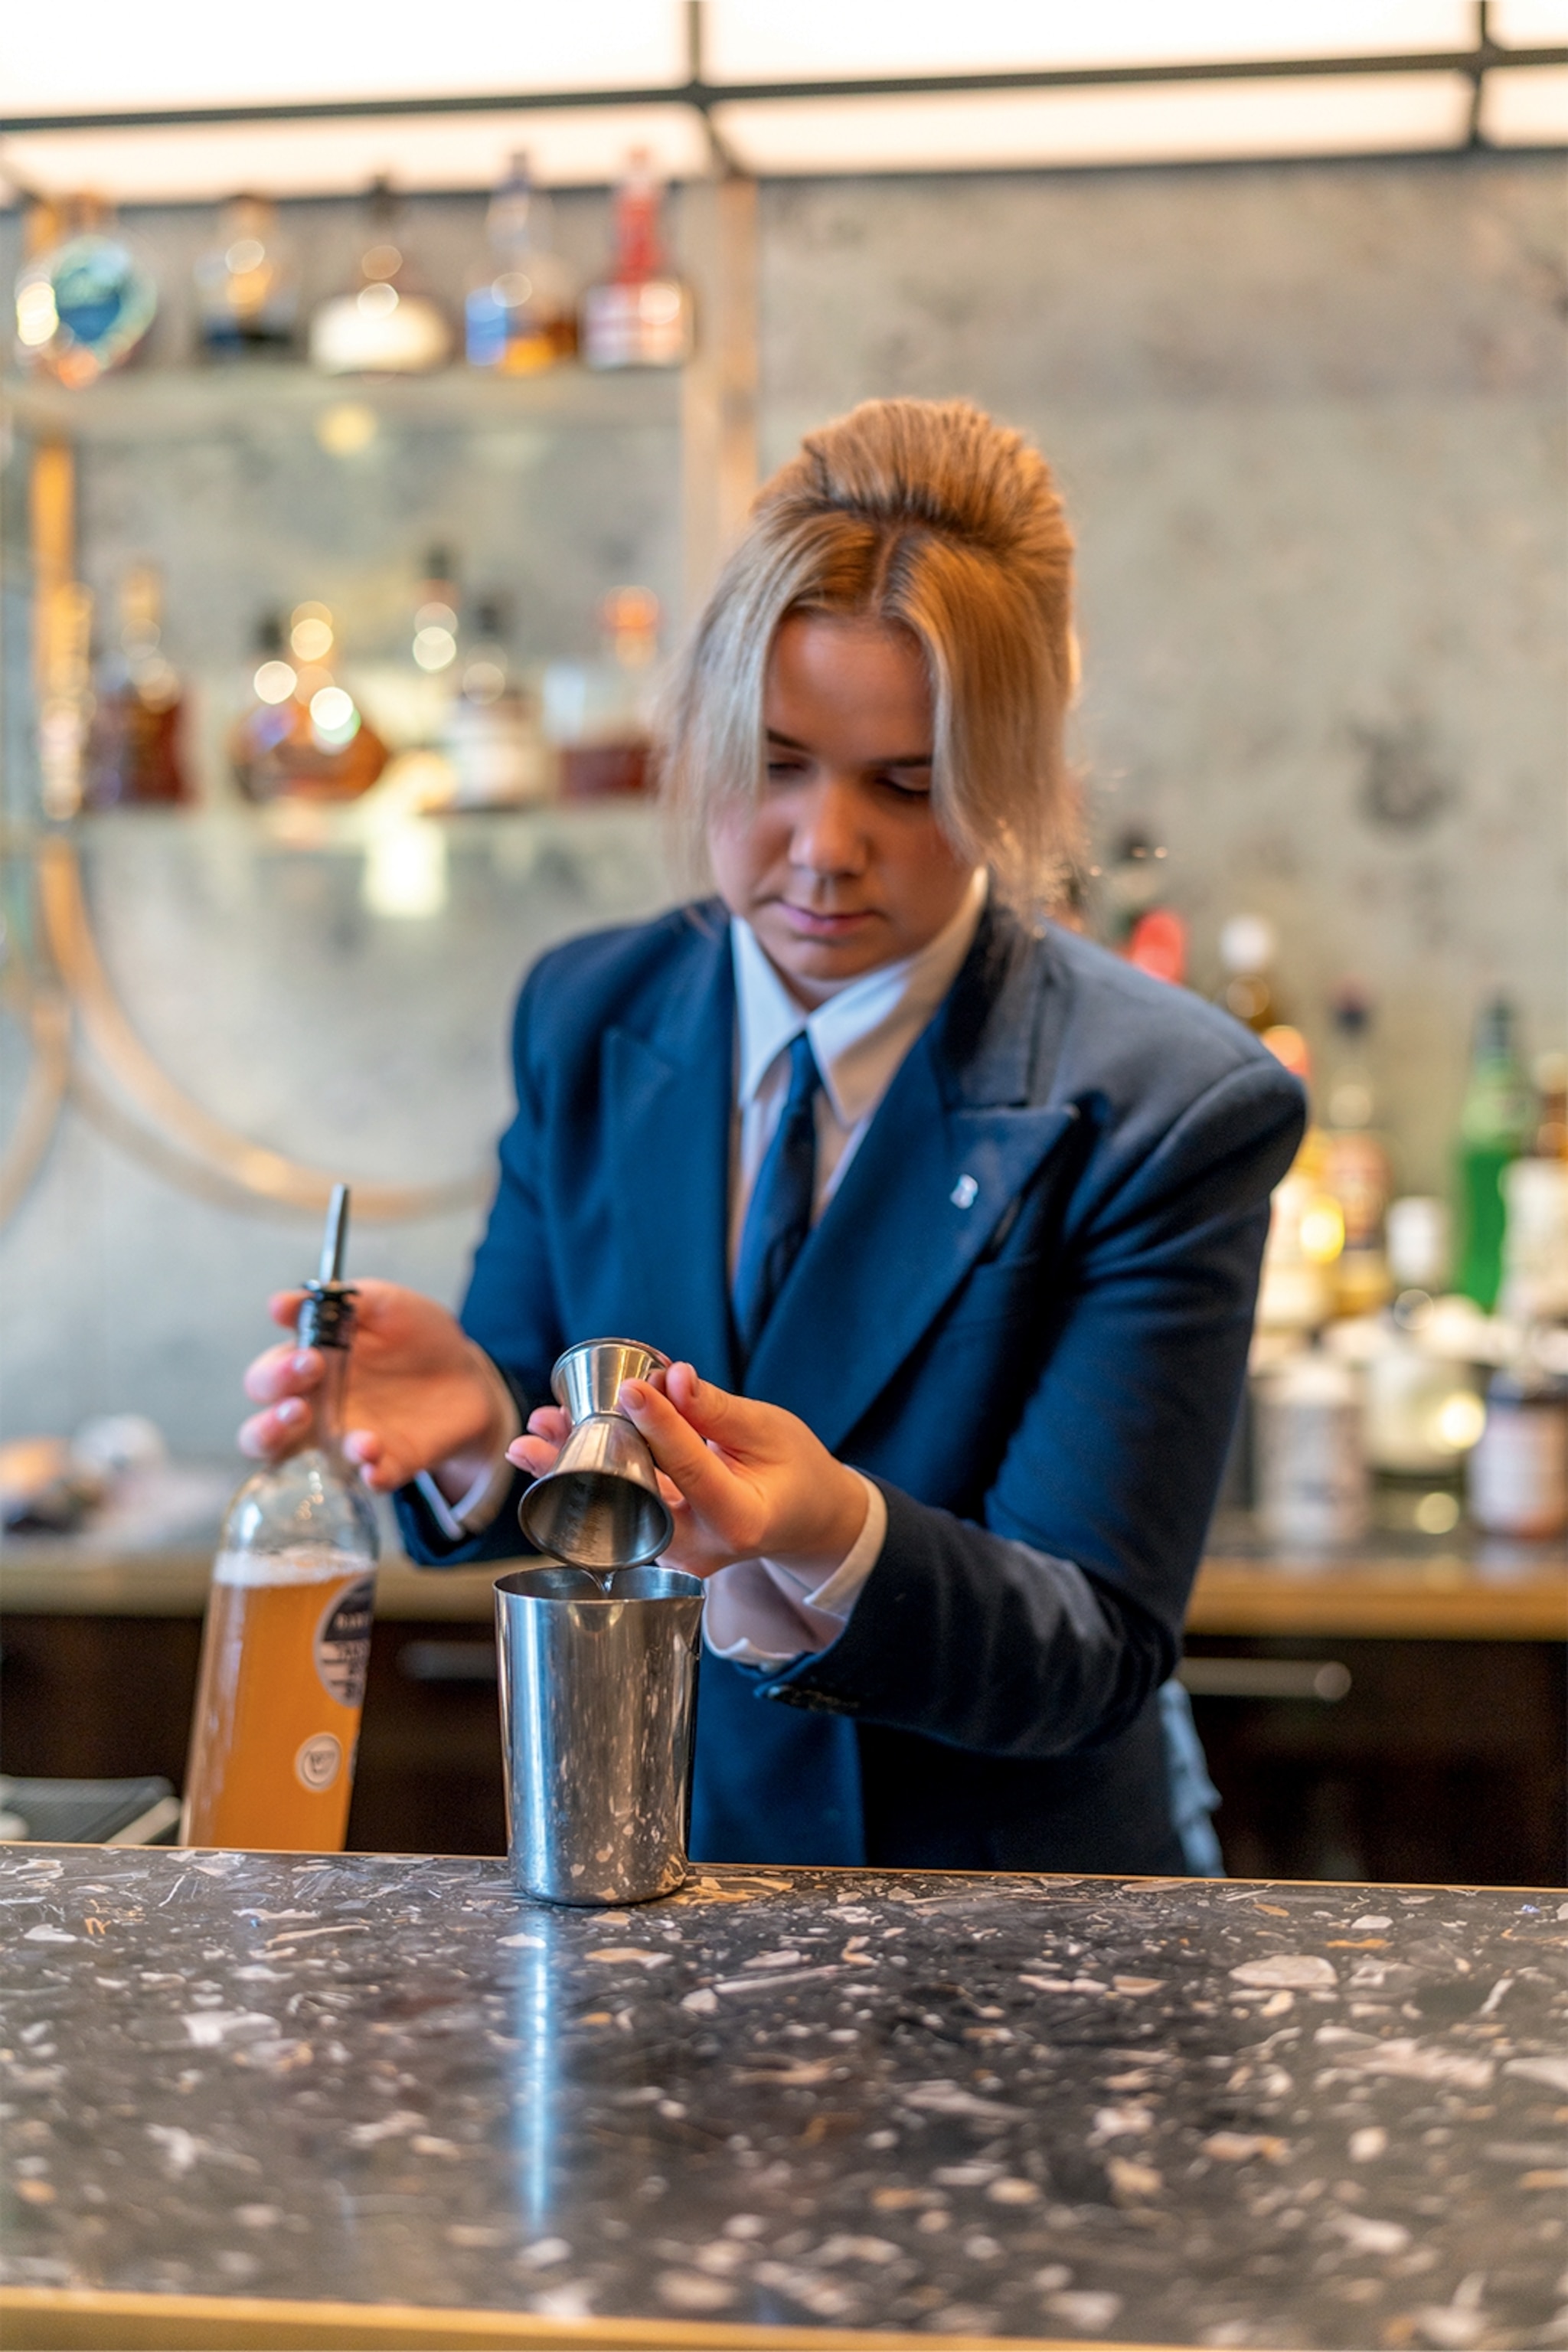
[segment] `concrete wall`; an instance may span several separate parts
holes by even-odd
[[[1441,1184],[1475,1002],[1498,984],[1520,998],[1532,1048],[1563,1042],[1564,823],[1563,170],[1554,162],[1480,159],[1441,163],[776,184],[761,204],[763,444],[771,464],[812,421],[873,393],[969,394],[1035,434],[1061,474],[1080,545],[1086,676],[1078,746],[1096,837],[1141,823],[1167,848],[1171,895],[1194,921],[1196,980],[1212,985],[1218,923],[1240,907],[1273,914],[1284,938],[1283,991],[1303,1025],[1321,1037],[1328,989],[1354,972],[1375,994],[1387,1113],[1406,1186]],[[199,1099],[263,1140],[385,1179],[447,1175],[479,1161],[504,1111],[503,1017],[515,974],[550,936],[658,904],[668,893],[653,830],[634,813],[546,828],[489,822],[453,840],[448,911],[425,925],[368,915],[352,853],[279,854],[237,820],[100,826],[89,851],[89,884],[110,971],[139,1028]],[[310,562],[366,607],[444,530],[479,572],[520,587],[523,651],[581,647],[599,590],[631,576],[673,596],[679,572],[674,438],[655,427],[605,438],[401,447],[346,492],[311,454],[207,446],[96,457],[85,478],[86,569],[106,589],[131,554],[158,552],[170,577],[170,645],[202,690],[209,758],[239,687],[256,603],[308,593]],[[147,1409],[185,1450],[223,1446],[265,1291],[307,1262],[307,1233],[174,1191],[71,1113],[41,1183],[0,1244],[0,1432],[68,1428],[89,1411]],[[363,1233],[355,1265],[456,1292],[474,1218]],[[417,205],[410,223],[433,278],[456,283],[478,244],[478,207],[460,199]],[[336,284],[353,246],[350,207],[299,208],[312,291]],[[173,287],[206,225],[174,212],[135,224]],[[562,203],[563,241],[588,263],[603,233],[598,198]],[[0,1081],[15,1099],[20,1050],[0,1024]],[[160,330],[172,360],[185,331],[175,301]]]
[[[1218,924],[1241,907],[1269,913],[1279,925],[1287,1004],[1317,1040],[1332,984],[1357,974],[1376,999],[1387,1117],[1408,1187],[1441,1184],[1474,1003],[1498,985],[1519,996],[1533,1049],[1565,1042],[1565,640],[1563,173],[1554,164],[1469,163],[780,187],[770,192],[763,249],[767,457],[775,461],[814,417],[874,394],[970,394],[1033,434],[1059,471],[1079,540],[1085,677],[1078,740],[1099,841],[1136,822],[1167,847],[1170,891],[1193,921],[1198,984],[1214,985]]]

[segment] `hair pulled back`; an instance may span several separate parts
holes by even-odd
[[[800,450],[758,492],[745,532],[722,570],[671,683],[663,790],[683,834],[700,839],[719,802],[759,792],[763,771],[763,699],[768,656],[780,623],[795,612],[871,618],[909,630],[921,646],[931,682],[934,719],[932,795],[940,824],[958,851],[990,867],[998,895],[1024,909],[1051,898],[1073,828],[1062,747],[1064,719],[1077,677],[1072,620],[1072,541],[1050,467],[1026,438],[966,401],[869,401],[805,437]]]

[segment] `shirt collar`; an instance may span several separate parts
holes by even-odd
[[[986,900],[989,876],[978,866],[955,914],[938,934],[916,953],[844,982],[809,1013],[794,998],[745,920],[734,916],[731,924],[739,1029],[738,1098],[742,1107],[753,1098],[776,1058],[803,1029],[807,1033],[836,1117],[842,1127],[851,1129],[874,1109],[904,1055],[949,991],[969,950]]]

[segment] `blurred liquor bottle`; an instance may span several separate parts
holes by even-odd
[[[324,801],[355,798],[375,782],[386,762],[387,749],[329,666],[335,647],[334,624],[327,606],[308,602],[293,609],[287,636],[277,615],[264,617],[258,632],[258,661],[251,681],[254,700],[230,732],[230,757],[236,782],[246,798],[260,803],[296,796]]]
[[[1184,918],[1164,901],[1169,872],[1164,846],[1156,845],[1142,826],[1130,826],[1121,833],[1109,851],[1104,870],[1103,894],[1110,942],[1131,965],[1173,985],[1185,982],[1189,933]]]
[[[460,667],[459,689],[447,712],[442,743],[452,771],[451,808],[464,810],[521,806],[550,797],[555,782],[554,764],[541,736],[532,702],[515,679],[506,642],[508,617],[504,602],[500,597],[479,600],[474,608],[475,641]]]
[[[1340,1205],[1344,1229],[1343,1245],[1332,1269],[1335,1310],[1343,1317],[1375,1312],[1391,1296],[1384,1241],[1384,1221],[1391,1191],[1389,1157],[1378,1130],[1375,1095],[1366,1051],[1371,1009],[1360,990],[1349,985],[1341,990],[1331,1008],[1337,1055],[1325,1106],[1322,1185]]]
[[[339,681],[347,686],[395,757],[413,752],[435,754],[457,690],[463,609],[455,551],[444,544],[429,547],[411,571],[399,645],[344,667]],[[433,790],[439,789],[433,770],[429,780]]]
[[[43,813],[54,821],[75,817],[82,808],[86,752],[94,704],[90,654],[93,598],[83,583],[66,577],[38,590],[34,618],[38,680],[37,742]],[[50,452],[46,447],[35,461],[35,500]]]
[[[1335,1304],[1334,1271],[1344,1244],[1344,1220],[1340,1205],[1327,1185],[1328,1139],[1315,1118],[1310,1118],[1296,1158],[1272,1194],[1269,1230],[1264,1252],[1256,1320],[1259,1332],[1306,1333],[1319,1330],[1333,1315]],[[1263,1034],[1263,1043],[1310,1093],[1311,1079],[1310,1054],[1302,1034],[1288,1024],[1275,1024]]]
[[[1424,1287],[1403,1285],[1395,1250],[1397,1296],[1380,1316],[1357,1328],[1368,1337],[1360,1357],[1363,1387],[1363,1440],[1379,1497],[1379,1522],[1390,1529],[1442,1535],[1458,1523],[1466,1459],[1483,1430],[1486,1419],[1470,1307],[1456,1317],[1449,1302],[1436,1303]]]
[[[1469,1078],[1461,1114],[1457,1159],[1458,1244],[1454,1287],[1489,1314],[1494,1307],[1501,1282],[1506,1221],[1503,1172],[1522,1154],[1532,1130],[1531,1093],[1518,1054],[1515,1011],[1510,1000],[1500,995],[1484,1007],[1477,1026]]]
[[[559,751],[563,792],[567,798],[596,798],[645,792],[651,784],[652,706],[657,681],[658,599],[645,587],[625,586],[611,591],[602,604],[603,651],[596,662],[552,662],[544,673],[543,723],[545,737]]]
[[[1173,908],[1163,906],[1152,908],[1137,920],[1130,936],[1126,954],[1129,962],[1152,977],[1173,985],[1185,984],[1189,932],[1184,918]]]
[[[118,643],[107,652],[99,667],[88,743],[84,799],[89,807],[188,803],[193,797],[180,741],[184,701],[181,680],[163,648],[162,585],[155,567],[140,563],[126,572],[120,593]]]
[[[580,307],[580,348],[586,364],[596,369],[680,366],[689,355],[694,330],[690,290],[668,270],[664,258],[661,217],[663,189],[646,150],[634,150],[615,197],[615,259],[610,278],[585,289]]]
[[[1240,913],[1228,919],[1221,929],[1219,950],[1225,977],[1216,1002],[1259,1035],[1285,1022],[1272,975],[1279,947],[1274,927],[1265,917]]]
[[[1125,955],[1133,934],[1143,916],[1164,903],[1166,852],[1141,823],[1127,825],[1111,841],[1105,858],[1102,890],[1107,941],[1117,952]]]
[[[443,708],[454,688],[459,635],[460,595],[455,557],[445,545],[430,548],[424,560],[423,574],[414,610],[410,651],[415,667],[423,678],[438,681],[438,696]]]
[[[1530,1156],[1547,1160],[1568,1160],[1568,1055],[1554,1051],[1538,1055],[1532,1071],[1537,1095],[1537,1112]]]
[[[1504,1169],[1501,1179],[1506,1212],[1499,1312],[1522,1326],[1568,1325],[1568,1056],[1552,1052],[1537,1058],[1533,1071],[1536,1094],[1529,1150]]]
[[[1568,1526],[1568,1382],[1529,1361],[1494,1373],[1487,1388],[1485,1426],[1468,1462],[1468,1499],[1471,1517],[1485,1532],[1528,1540],[1546,1540],[1561,1537]]]
[[[23,367],[51,374],[70,390],[83,390],[131,358],[143,340],[157,310],[157,291],[152,277],[113,229],[111,209],[99,199],[86,196],[33,205],[27,214],[25,236],[26,256],[15,285],[16,356]]]
[[[370,191],[368,233],[353,287],[319,306],[310,322],[310,353],[312,363],[325,373],[421,373],[441,366],[450,354],[453,335],[444,310],[425,289],[395,232],[398,206],[388,184],[380,180]]]
[[[513,154],[509,174],[491,199],[487,216],[489,260],[469,288],[465,309],[467,356],[470,364],[506,373],[533,373],[575,353],[577,340],[574,292],[568,268],[552,247],[549,204],[531,184],[528,154]]]
[[[1457,1301],[1436,1302],[1447,1286],[1450,1263],[1448,1203],[1436,1197],[1411,1195],[1391,1202],[1386,1215],[1386,1254],[1393,1300],[1379,1315],[1342,1327],[1342,1336],[1356,1335],[1353,1360],[1361,1365],[1363,1388],[1363,1442],[1373,1477],[1377,1521],[1386,1531],[1439,1537],[1452,1531],[1461,1516],[1465,1461],[1485,1422],[1475,1349],[1475,1310]]]
[[[1406,1195],[1390,1202],[1386,1218],[1386,1244],[1391,1284],[1395,1295],[1414,1289],[1435,1298],[1447,1289],[1451,1264],[1451,1215],[1447,1202],[1434,1195]]]
[[[284,355],[292,348],[299,305],[298,276],[292,248],[280,232],[275,205],[261,198],[241,194],[221,209],[216,242],[197,258],[195,268],[200,347],[205,355],[218,359]]]
[[[1314,1345],[1262,1370],[1252,1384],[1257,1429],[1258,1516],[1265,1538],[1279,1548],[1319,1551],[1359,1541],[1367,1533],[1369,1483],[1362,1440],[1360,1391],[1352,1369]]]

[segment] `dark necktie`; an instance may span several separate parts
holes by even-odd
[[[743,1224],[734,1285],[734,1320],[742,1353],[749,1360],[811,1226],[816,1170],[816,1097],[823,1083],[807,1034],[803,1030],[791,1044],[789,1087],[782,1116],[760,1169]]]

